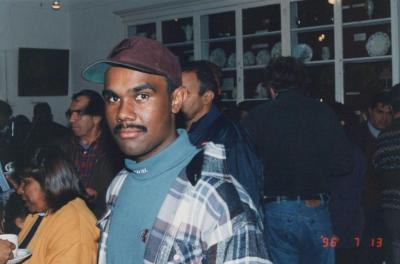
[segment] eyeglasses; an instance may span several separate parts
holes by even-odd
[[[69,120],[73,114],[76,114],[79,119],[84,115],[88,115],[88,113],[84,110],[74,110],[68,109],[65,113],[66,116]]]

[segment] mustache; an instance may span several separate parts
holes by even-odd
[[[118,134],[121,130],[122,129],[132,128],[140,130],[143,132],[147,132],[147,128],[143,126],[134,124],[117,124],[112,130],[112,131],[114,135]]]

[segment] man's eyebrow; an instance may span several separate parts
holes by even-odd
[[[142,84],[132,88],[128,89],[129,92],[139,93],[140,92],[143,90],[149,89],[153,91],[156,91],[155,87],[151,84],[149,83],[144,83],[146,84]]]
[[[117,96],[116,93],[113,92],[113,91],[106,89],[105,88],[102,92],[102,94],[103,98],[107,96],[111,97],[112,96]]]
[[[138,93],[142,91],[142,90],[149,89],[153,91],[156,91],[155,87],[151,84],[149,83],[145,83],[132,88],[129,88],[127,92],[130,93]],[[106,89],[108,88],[104,89],[103,88],[102,95],[103,97],[108,96],[118,96],[115,92],[110,89]]]

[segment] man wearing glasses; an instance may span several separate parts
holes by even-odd
[[[62,144],[62,148],[74,163],[80,176],[81,182],[89,198],[90,202],[89,206],[98,218],[105,211],[105,192],[114,175],[122,168],[122,161],[120,152],[109,135],[109,132],[104,125],[104,102],[100,94],[92,90],[82,90],[72,96],[72,100],[69,108],[66,112],[66,116],[69,122],[73,134]]]

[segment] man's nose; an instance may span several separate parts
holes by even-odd
[[[24,193],[24,184],[22,183],[20,183],[17,188],[16,190],[19,195],[25,194]]]
[[[117,115],[117,119],[121,121],[126,120],[135,120],[137,116],[135,112],[135,108],[134,103],[133,103],[128,100],[121,100],[120,106],[119,106]]]

